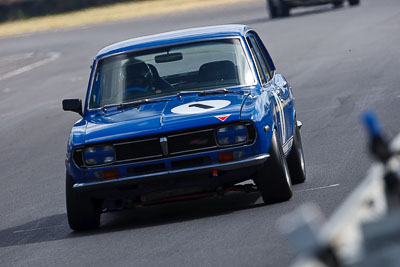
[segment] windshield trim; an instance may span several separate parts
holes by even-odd
[[[95,74],[97,71],[99,61],[111,57],[123,54],[128,54],[126,53],[145,51],[145,50],[154,49],[178,45],[184,45],[194,43],[204,42],[216,40],[237,39],[240,43],[244,53],[246,59],[252,72],[253,79],[253,83],[236,86],[226,87],[220,87],[213,89],[216,90],[225,88],[227,89],[232,88],[245,87],[256,86],[258,83],[258,79],[257,75],[254,75],[255,71],[253,61],[251,56],[246,46],[247,45],[245,41],[242,36],[227,36],[225,37],[211,38],[207,38],[200,40],[194,40],[176,43],[177,44],[168,44],[157,46],[150,48],[146,48],[134,49],[113,54],[108,55],[96,60],[95,65],[93,69],[93,75],[90,80],[90,89],[86,97],[85,104],[86,107],[85,112],[96,111],[102,110],[104,106],[102,107],[90,108],[90,103],[89,103],[92,92],[94,85],[93,81]],[[148,99],[153,99],[152,97]],[[171,94],[170,96],[175,94]]]

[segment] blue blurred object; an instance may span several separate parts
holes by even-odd
[[[369,111],[364,112],[362,116],[363,121],[368,130],[370,135],[373,137],[381,136],[382,134],[381,128],[378,117],[377,116],[375,112],[369,110]]]
[[[370,149],[372,154],[380,161],[386,163],[392,155],[387,141],[383,135],[379,121],[379,120],[375,112],[371,111],[365,111],[362,116],[363,121],[370,135]]]

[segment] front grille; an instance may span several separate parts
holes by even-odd
[[[214,129],[208,129],[202,131],[192,132],[168,136],[168,145],[170,154],[172,155],[194,151],[217,147],[214,136]]]
[[[216,143],[215,134],[215,128],[198,129],[184,132],[183,131],[164,134],[156,136],[151,136],[144,139],[125,139],[125,140],[112,143],[107,143],[107,145],[113,145],[115,150],[116,160],[114,164],[136,162],[148,160],[152,160],[195,153],[195,152],[215,150],[219,147]],[[250,145],[256,140],[256,133],[255,128],[252,123],[246,122],[248,134],[248,142],[237,145]],[[79,148],[74,151],[74,160],[77,165],[82,168],[86,167],[83,160],[83,148]],[[174,169],[178,169],[190,165],[189,162],[174,162],[171,167]],[[133,173],[143,173],[154,172],[155,170],[145,168],[141,169],[140,168],[133,170],[129,170]],[[196,161],[195,166],[206,164],[206,159],[202,158],[200,163]],[[160,139],[167,139],[167,146],[162,147]],[[158,172],[164,168],[156,168]],[[220,128],[222,125],[218,125]]]
[[[114,144],[116,158],[116,162],[119,163],[130,161],[146,160],[178,155],[217,147],[216,146],[213,129],[208,129],[199,131],[175,134],[171,135],[166,135],[168,144],[168,151],[163,151],[160,142],[160,137],[148,139],[129,141],[122,143],[118,143]]]
[[[124,143],[114,144],[116,155],[116,161],[121,162],[133,160],[148,159],[160,157],[163,155],[160,144],[159,138],[154,138],[152,139],[140,140],[128,142]]]

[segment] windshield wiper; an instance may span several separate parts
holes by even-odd
[[[187,94],[194,94],[198,93],[197,94],[202,92],[204,91],[179,91],[181,92],[177,93],[177,96],[180,100],[182,96],[182,95]]]
[[[193,91],[180,91],[177,95],[179,99],[180,99],[183,94],[198,94],[198,96],[216,95],[221,94],[226,94],[230,93],[235,94],[241,94],[245,93],[245,91],[239,90],[218,89],[214,90],[215,89],[209,89],[211,90]]]
[[[198,96],[216,95],[221,94],[229,94],[227,93],[234,94],[242,94],[245,92],[241,90],[235,90],[221,89],[217,89],[215,90],[207,90],[199,92]]]
[[[171,99],[141,99],[136,101],[124,103],[119,104],[117,109],[120,110],[122,110],[128,108],[141,106],[141,105],[149,103],[153,103],[169,101]]]
[[[112,107],[120,106],[120,104],[108,104],[110,105],[105,105],[102,107],[100,108],[104,111],[102,112],[107,112],[109,108],[114,108]]]

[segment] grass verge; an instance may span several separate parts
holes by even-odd
[[[153,15],[157,15],[208,7],[212,7],[243,2],[248,2],[253,0],[146,0],[148,1],[122,3],[106,6],[86,9],[79,11],[28,19],[20,21],[8,22],[0,24],[0,36],[7,36],[56,29],[80,26],[106,22],[116,21]]]

